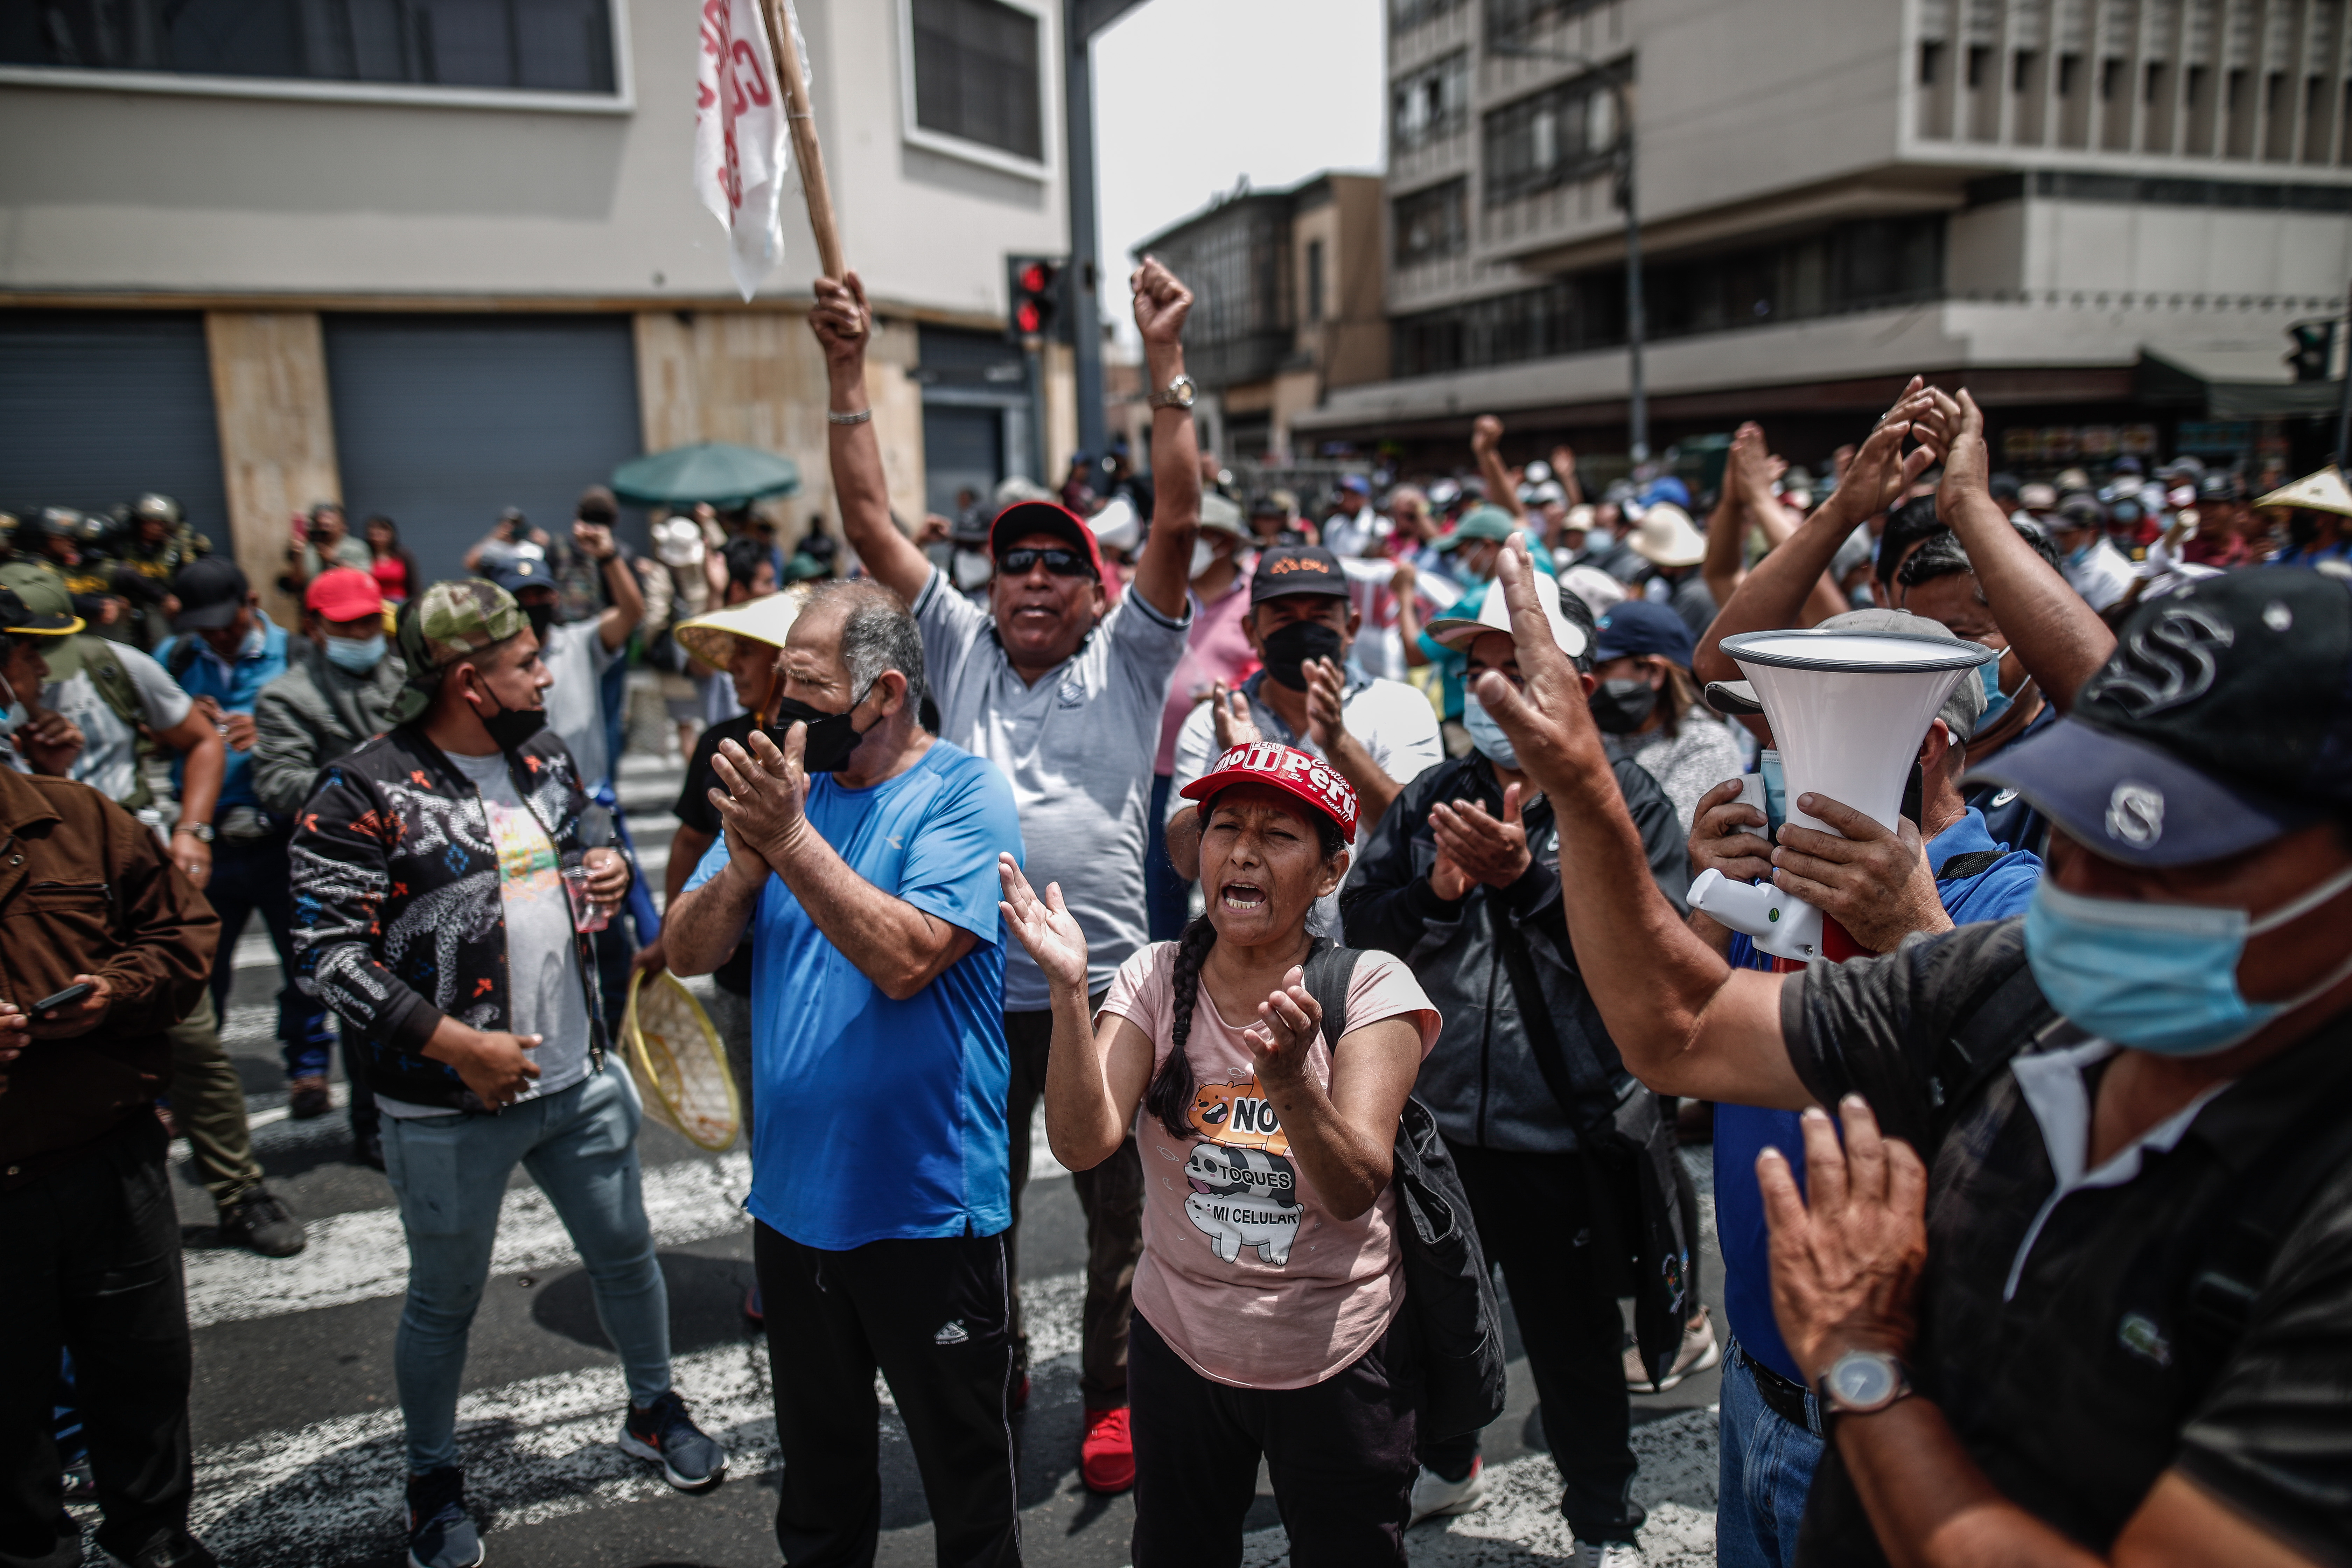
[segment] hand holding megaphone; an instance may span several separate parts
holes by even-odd
[[[1894,830],[1827,795],[1807,794],[1800,797],[1798,809],[1837,828],[1837,834],[1822,833],[1790,822],[1783,827],[1771,855],[1773,885],[1835,919],[1860,945],[1874,952],[1889,952],[1912,931],[1933,933],[1950,929],[1916,826],[1900,816]]]

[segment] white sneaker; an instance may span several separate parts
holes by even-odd
[[[1646,1560],[1639,1545],[1628,1542],[1605,1542],[1596,1543],[1579,1542],[1576,1546],[1578,1568],[1645,1568]]]
[[[1686,1322],[1675,1360],[1666,1375],[1652,1386],[1636,1346],[1627,1346],[1622,1355],[1628,1389],[1636,1393],[1663,1393],[1675,1387],[1688,1375],[1715,1367],[1720,1362],[1720,1349],[1714,1334],[1709,1315],[1704,1308],[1696,1318]]]
[[[1470,1472],[1462,1481],[1449,1481],[1425,1467],[1420,1468],[1411,1493],[1412,1512],[1409,1526],[1432,1517],[1466,1513],[1484,1504],[1483,1456],[1475,1457]]]

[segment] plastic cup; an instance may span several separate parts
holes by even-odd
[[[609,925],[609,910],[606,905],[593,897],[589,889],[590,872],[583,865],[563,868],[561,874],[569,899],[576,931],[587,933],[601,931]]]

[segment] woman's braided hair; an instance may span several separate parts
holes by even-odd
[[[1142,1104],[1172,1138],[1187,1139],[1196,1134],[1187,1117],[1197,1089],[1197,1080],[1185,1049],[1198,1000],[1200,971],[1218,935],[1206,912],[1190,921],[1179,938],[1171,979],[1173,999],[1171,1049],[1149,1084]],[[1337,824],[1319,812],[1310,813],[1317,828],[1318,847],[1327,863],[1348,847]],[[1205,826],[1212,816],[1218,797],[1213,795],[1200,804],[1199,821]]]

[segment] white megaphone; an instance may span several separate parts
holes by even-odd
[[[1993,648],[1956,638],[1907,632],[1787,630],[1746,633],[1725,637],[1720,646],[1748,679],[1769,722],[1786,783],[1787,821],[1835,836],[1832,826],[1797,809],[1795,803],[1806,792],[1830,796],[1891,827],[1898,818],[1908,768],[1927,731],[1959,679],[1999,655]],[[1688,902],[1734,931],[1745,933],[1766,953],[1798,962],[1849,956],[1859,950],[1813,907],[1766,882],[1750,885],[1729,880],[1711,868],[1693,881]]]

